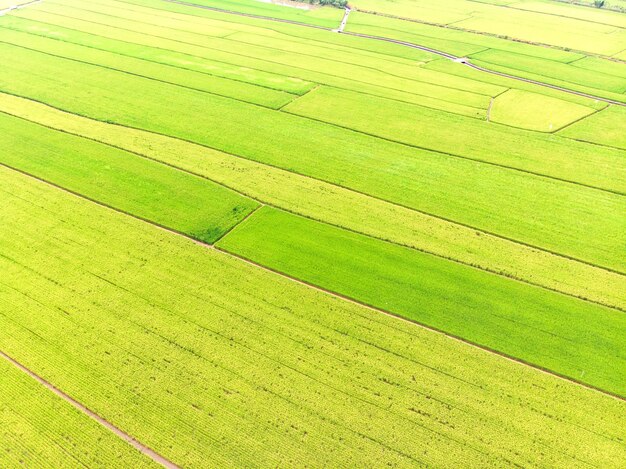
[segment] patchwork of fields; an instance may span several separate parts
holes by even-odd
[[[552,1],[447,0],[440,5],[418,1],[358,0],[349,12],[345,32],[336,33],[345,11],[333,7],[281,5],[250,0],[42,0],[3,13],[0,22],[0,467],[398,467],[620,467],[626,458],[626,15],[620,12]]]

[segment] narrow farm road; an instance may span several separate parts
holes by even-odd
[[[347,23],[349,15],[351,11],[352,10],[348,7],[346,7],[345,10],[345,12],[341,23],[339,27],[339,28],[335,31],[340,33],[343,32]]]
[[[0,10],[0,16],[2,16],[12,11],[24,8],[33,4],[39,3],[43,0],[33,0],[31,1],[11,6],[2,10]]]
[[[374,40],[388,42],[425,51],[467,66],[475,70],[527,83],[545,87],[567,93],[610,104],[626,107],[626,103],[581,92],[539,81],[525,78],[485,68],[471,63],[468,58],[455,56],[446,52],[409,42],[397,40],[389,38],[353,32],[348,32],[343,30],[347,22],[350,9],[346,9],[340,28],[334,29],[322,26],[304,23],[292,20],[282,19],[228,10],[196,4],[180,0],[164,0],[162,1],[198,8],[221,12],[223,13],[291,24],[336,32],[343,34]]]
[[[179,467],[170,461],[138,441],[134,438],[92,411],[25,366],[4,352],[0,350],[0,356],[5,360],[35,380],[80,411],[94,420],[147,456],[157,463],[168,469],[179,469]]]

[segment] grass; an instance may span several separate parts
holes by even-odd
[[[2,250],[3,288],[9,289],[0,302],[0,347],[139,440],[184,467],[202,467],[208,459],[217,465],[291,465],[305,460],[314,465],[447,464],[484,465],[566,465],[592,463],[605,466],[624,457],[624,430],[620,423],[624,402],[510,361],[440,335],[323,294],[118,213],[108,210],[1,168],[3,200],[1,215],[6,228],[0,235]],[[427,448],[414,443],[428,440]],[[12,307],[18,301],[26,307]]]
[[[573,124],[559,132],[559,135],[579,140],[595,143],[601,145],[606,145],[623,149],[626,149],[626,133],[624,130],[626,123],[626,109],[616,106],[612,106],[607,109]]]
[[[317,180],[172,138],[100,122],[65,113],[38,103],[0,93],[0,110],[64,131],[113,145],[209,178],[263,202],[318,220],[399,244],[430,252],[500,274],[626,310],[626,299],[623,276],[595,267],[535,249],[418,212]]]
[[[6,45],[0,47],[0,51],[7,59],[0,70],[3,91],[28,97],[77,114],[178,137],[253,160],[327,181],[481,229],[614,269],[623,268],[621,252],[624,236],[621,221],[617,215],[623,211],[624,199],[617,195],[480,163],[420,150],[300,117],[178,87],[173,100],[173,86]],[[542,150],[556,150],[562,144],[558,142],[540,140]],[[70,90],[63,85],[78,74],[82,81]],[[565,140],[569,150],[586,145]],[[613,170],[611,183],[616,185],[620,181]],[[246,139],[238,138],[245,129]],[[606,148],[597,155],[612,151]],[[346,112],[340,106],[335,112]]]
[[[418,147],[495,164],[604,189],[622,192],[626,191],[626,181],[613,170],[622,157],[620,152],[607,149],[593,149],[589,146],[495,125],[463,117],[415,106],[336,89],[320,87],[307,95],[294,101],[283,109],[294,114],[309,117]],[[561,125],[594,110],[580,107],[562,101],[556,113]],[[504,109],[505,118],[516,123],[527,114],[519,115],[519,111]],[[497,97],[494,102],[496,117],[503,121],[502,112]],[[381,122],[369,119],[373,111],[384,117]],[[524,124],[529,125],[533,115],[528,115]],[[518,91],[511,96],[520,96]]]
[[[626,396],[626,379],[613,371],[626,366],[620,354],[620,345],[626,330],[626,319],[622,313],[526,285],[428,255],[268,208],[262,208],[217,243],[220,248],[305,281],[490,348],[525,361],[622,396]]]
[[[130,466],[140,468],[158,466],[108,430],[77,410],[4,359],[0,359],[0,441],[0,464],[4,467],[79,467]]]
[[[12,149],[0,155],[0,162],[11,167],[71,190],[118,209],[184,233],[199,240],[211,242],[217,239],[257,207],[256,203],[211,182],[149,161],[120,150],[74,136],[65,134],[13,117],[0,113],[0,131],[3,135],[3,144]]]
[[[545,132],[554,132],[565,126],[583,118],[594,112],[593,109],[546,96],[519,90],[509,90],[494,99],[490,112],[490,121],[530,130]]]

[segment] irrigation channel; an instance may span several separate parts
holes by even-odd
[[[388,42],[425,51],[464,65],[478,71],[553,89],[575,95],[615,105],[626,107],[626,103],[581,92],[543,82],[517,76],[485,68],[471,63],[467,57],[459,57],[451,54],[414,43],[378,36],[346,31],[344,30],[351,9],[346,7],[346,11],[339,27],[335,29],[322,26],[304,23],[297,21],[233,11],[204,5],[200,5],[180,0],[162,0],[166,2],[224,13],[247,17],[291,24],[334,32],[342,34],[380,41]]]

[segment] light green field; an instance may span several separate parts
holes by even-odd
[[[530,130],[545,132],[554,132],[565,126],[583,118],[594,112],[593,109],[550,97],[518,90],[510,90],[495,98],[490,109],[489,117],[490,121]]]
[[[197,72],[135,59],[85,47],[77,46],[60,41],[46,39],[38,36],[12,31],[5,29],[0,29],[0,42],[14,44],[51,55],[93,64],[131,74],[214,94],[228,97],[271,108],[280,108],[296,97],[297,95],[237,81],[213,76]]]
[[[40,123],[46,126],[106,143],[211,179],[258,200],[307,217],[342,227],[374,237],[428,252],[510,277],[611,306],[626,309],[626,280],[621,275],[500,238],[412,210],[388,203],[344,188],[179,140],[150,133],[95,121],[59,111],[34,102],[0,93],[0,110]],[[359,216],[366,211],[367,217]]]
[[[623,269],[622,247],[625,235],[618,214],[624,211],[624,199],[618,195],[465,159],[420,150],[311,120],[254,106],[229,99],[177,87],[175,102],[171,85],[41,54],[12,46],[0,46],[0,52],[8,57],[0,72],[0,85],[3,91],[31,98],[77,114],[177,137],[356,190],[402,205],[617,270]],[[587,144],[564,140],[545,140],[541,137],[540,148],[557,150],[564,143],[571,152]],[[339,105],[335,112],[344,124],[359,117]],[[63,86],[77,73],[82,81],[70,90]],[[593,165],[599,174],[589,174],[590,179],[602,177],[603,165]],[[593,153],[601,157],[615,150],[606,148]],[[614,170],[608,184],[621,184]],[[461,118],[452,114],[446,114],[446,123],[453,124],[449,117]],[[529,148],[528,144],[516,146],[518,151]],[[246,139],[238,138],[244,128]],[[171,108],[175,103],[178,113],[172,113]],[[119,86],[115,89],[109,87],[112,82]]]
[[[343,12],[340,8],[313,6],[308,10],[292,7],[286,7],[265,2],[253,0],[193,0],[187,3],[193,3],[199,5],[204,5],[225,10],[283,19],[332,28],[336,26],[341,20]]]
[[[308,288],[156,228],[2,169],[2,219],[8,230],[1,231],[1,247],[11,258],[0,257],[4,274],[0,304],[0,346],[95,411],[183,467],[205,467],[207,459],[217,465],[291,465],[304,460],[315,466],[394,464],[400,466],[451,464],[478,465],[576,465],[590,462],[606,466],[624,457],[624,430],[620,423],[624,402],[412,325]],[[415,441],[429,441],[427,449]],[[27,308],[13,307],[18,301]]]
[[[0,465],[5,468],[18,467],[59,467],[70,468],[93,467],[115,467],[153,468],[160,467],[142,455],[128,444],[57,396],[3,358],[0,358]],[[3,303],[0,308],[7,307]]]
[[[615,93],[624,93],[626,89],[626,79],[602,73],[596,69],[589,70],[553,61],[495,50],[488,50],[471,55],[472,59],[493,65],[498,65],[521,72],[533,73],[544,77],[543,82],[550,82],[545,79],[564,79],[569,83],[587,88]]]
[[[612,55],[626,47],[626,31],[615,27],[626,28],[626,21],[621,14],[609,11],[602,11],[552,2],[522,2],[504,7],[497,5],[466,0],[448,0],[444,3],[381,0],[356,0],[353,6],[360,10],[371,11],[414,20],[445,25],[451,25],[456,28],[533,43],[538,43],[588,52],[597,54]]]
[[[412,49],[390,43],[378,42],[347,35],[329,34],[327,30],[312,28],[306,28],[292,24],[239,16],[227,13],[191,7],[168,2],[155,2],[151,0],[95,0],[90,3],[90,9],[117,8],[119,12],[118,16],[126,16],[130,13],[140,15],[144,21],[149,18],[154,21],[154,17],[177,18],[187,23],[185,28],[194,28],[200,25],[204,25],[204,31],[209,31],[216,27],[248,32],[274,37],[278,34],[288,36],[290,41],[294,43],[311,42],[316,45],[334,45],[326,50],[326,54],[334,55],[339,49],[348,50],[351,54],[344,54],[343,59],[350,60],[352,56],[364,53],[384,54],[398,61],[417,60],[424,60],[424,58],[433,58],[432,54],[416,49]],[[72,5],[80,7],[81,3],[74,2]],[[340,24],[338,20],[332,28]]]
[[[484,50],[495,49],[561,62],[568,62],[584,57],[584,54],[565,50],[543,47],[522,42],[511,41],[498,37],[449,28],[375,15],[354,11],[351,16],[345,31],[351,31],[404,40],[439,50],[459,56],[464,56]]]
[[[512,89],[529,92],[546,96],[598,110],[604,109],[608,103],[570,93],[563,92],[555,89],[505,77],[476,70],[461,64],[445,59],[437,59],[421,65],[421,67],[446,73],[464,77],[483,82],[500,86],[503,92],[508,89]]]
[[[3,135],[4,145],[8,145],[12,150],[0,153],[0,163],[53,183],[115,208],[189,235],[203,241],[212,242],[240,221],[257,206],[255,202],[208,181],[161,165],[157,165],[128,153],[77,137],[53,131],[38,125],[0,113],[0,131]]]
[[[626,319],[623,313],[569,298],[428,255],[268,208],[262,208],[217,243],[220,248],[305,281],[468,340],[555,372],[620,395],[626,395],[626,377],[613,372],[626,366],[620,354],[620,345],[626,332]]]
[[[559,134],[560,135],[579,140],[620,148],[626,150],[626,108],[616,106],[612,106],[607,109],[582,120],[562,130]]]
[[[571,63],[573,66],[610,75],[621,78],[626,79],[626,63],[613,61],[597,57],[589,56]]]

